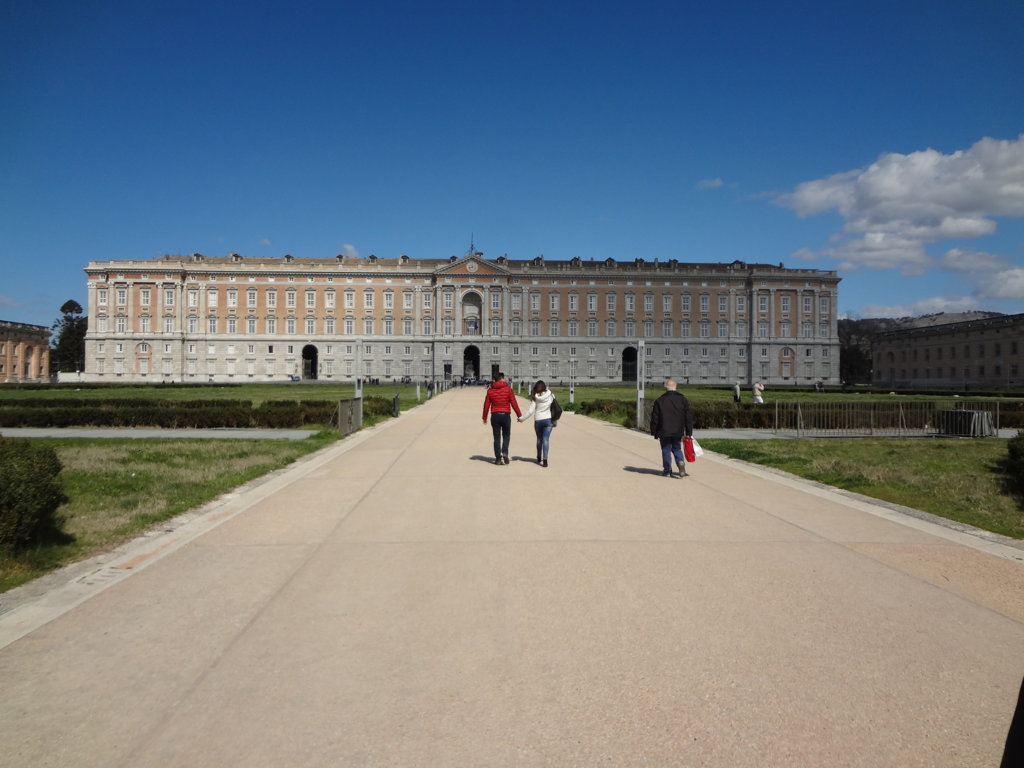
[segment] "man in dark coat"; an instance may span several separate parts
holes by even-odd
[[[653,406],[650,423],[650,433],[660,441],[662,453],[663,469],[662,476],[672,477],[671,462],[674,457],[680,478],[687,475],[684,456],[681,447],[681,441],[684,436],[693,436],[693,422],[688,400],[685,396],[676,391],[677,384],[672,378],[665,381],[666,392],[656,399]]]

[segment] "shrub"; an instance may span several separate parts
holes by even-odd
[[[1020,431],[1016,436],[1008,440],[1006,466],[1006,474],[1012,489],[1015,493],[1024,494],[1024,431]]]
[[[62,468],[53,447],[36,445],[27,440],[0,439],[0,552],[12,553],[61,533],[56,511],[66,500],[57,478]]]

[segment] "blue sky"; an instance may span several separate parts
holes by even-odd
[[[840,271],[840,314],[867,317],[981,309],[1024,313],[1024,5],[1018,1],[780,2],[289,2],[4,0],[0,10],[0,319],[50,326],[69,297],[85,303],[84,267],[89,260],[147,258],[170,254],[325,257],[343,253],[440,258],[467,253],[471,240],[488,257],[604,258],[763,262]]]

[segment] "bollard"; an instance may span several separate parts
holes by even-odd
[[[398,394],[396,393],[393,398],[392,409],[392,417],[398,417],[400,413],[400,399]]]

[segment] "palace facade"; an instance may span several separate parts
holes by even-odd
[[[737,262],[726,264],[603,260],[487,259],[477,251],[462,258],[278,258],[168,256],[147,260],[92,261],[87,265],[89,323],[84,381],[244,382],[294,379],[416,381],[485,377],[500,369],[514,379],[599,383],[635,381],[639,370],[648,382],[671,376],[693,383],[840,383],[836,272]]]
[[[872,338],[873,370],[873,384],[877,387],[951,389],[1018,389],[1024,386],[1024,313],[883,332]]]
[[[49,380],[49,340],[51,333],[48,327],[8,321],[0,321],[0,382],[41,382]]]

